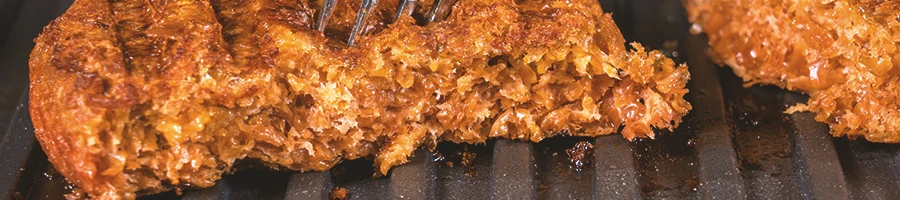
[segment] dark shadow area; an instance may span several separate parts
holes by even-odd
[[[386,199],[390,197],[390,174],[380,177],[376,177],[374,163],[373,159],[361,158],[360,159],[345,161],[333,167],[330,171],[332,175],[332,180],[335,187],[344,188],[348,190],[348,199]]]
[[[893,144],[888,144],[872,143],[861,138],[860,139],[852,140],[845,138],[834,138],[835,146],[853,199],[890,199],[900,196],[900,165],[898,165],[897,159],[900,154],[900,146]]]
[[[781,97],[784,90],[773,86],[754,86],[747,88],[742,86],[742,80],[734,75],[730,68],[721,68],[718,73],[722,81],[724,98],[726,102],[726,115],[730,116],[734,123],[733,137],[742,176],[750,198],[761,198],[788,199],[800,197],[799,187],[796,181],[798,177],[793,168],[791,138],[788,131],[792,129],[792,123],[783,112],[788,106]]]
[[[436,169],[436,173],[435,182],[436,186],[435,197],[438,199],[490,199],[491,189],[490,181],[491,165],[493,158],[493,152],[495,140],[489,140],[484,144],[459,144],[448,142],[440,142],[436,148],[434,154]]]
[[[539,199],[590,199],[591,197],[593,175],[591,155],[586,155],[584,160],[578,160],[584,163],[582,167],[578,167],[570,161],[570,154],[567,150],[574,148],[576,144],[584,142],[591,143],[594,138],[584,137],[562,137],[558,136],[545,139],[534,146],[533,158],[536,164],[537,178],[537,190]],[[588,154],[592,153],[592,150],[587,150]]]

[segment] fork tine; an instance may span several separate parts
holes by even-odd
[[[415,8],[417,4],[417,0],[401,0],[398,4],[395,15],[391,21],[391,23],[395,23],[397,21],[403,16],[407,16],[411,15]]]
[[[347,44],[353,46],[355,42],[356,37],[361,34],[366,25],[366,20],[373,10],[378,2],[378,0],[363,0],[359,10],[353,27],[350,34]]]
[[[317,14],[316,21],[316,30],[323,32],[333,11],[336,0],[324,0],[322,8]]]
[[[428,23],[438,22],[444,20],[447,16],[449,13],[451,7],[455,1],[453,0],[435,0],[435,1],[432,6],[431,14],[428,18]]]

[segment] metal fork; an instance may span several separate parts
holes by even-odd
[[[364,34],[367,21],[368,18],[374,10],[379,0],[362,0],[362,3],[358,11],[358,13],[348,39],[347,40],[347,45],[354,46],[357,37]],[[455,0],[435,0],[431,10],[426,16],[427,23],[432,23],[441,21],[447,17],[451,7]],[[317,31],[324,31],[327,25],[329,19],[334,10],[334,7],[337,0],[324,0],[322,8],[317,14],[315,23]],[[399,20],[402,16],[408,16],[413,13],[418,3],[418,0],[400,0],[397,6],[397,11],[389,23],[394,23]]]

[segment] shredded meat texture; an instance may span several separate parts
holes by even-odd
[[[592,151],[594,147],[589,141],[582,141],[575,144],[572,148],[566,149],[566,152],[568,156],[568,160],[570,161],[570,167],[574,169],[579,171],[585,169],[590,164],[591,156]]]
[[[457,2],[447,20],[422,26],[409,16],[389,25],[385,14],[371,18],[373,28],[352,47],[332,45],[337,39],[311,29],[316,10],[308,1],[264,0],[175,0],[157,1],[135,0],[77,0],[65,14],[51,23],[38,38],[29,63],[31,72],[30,109],[36,135],[55,168],[90,196],[103,199],[125,199],[180,188],[208,188],[225,173],[233,171],[236,160],[254,160],[273,168],[302,171],[326,170],[343,160],[374,155],[377,172],[386,173],[391,167],[406,162],[409,155],[420,146],[433,146],[440,141],[479,143],[493,137],[538,141],[555,135],[594,136],[621,132],[626,138],[653,137],[653,128],[673,130],[691,107],[683,98],[689,74],[686,66],[678,66],[658,51],[647,52],[637,43],[629,51],[622,36],[612,20],[594,0],[545,1],[475,0]],[[342,32],[350,26],[339,21],[355,17],[355,13],[337,10],[330,31]],[[394,6],[379,6],[375,13],[393,13]],[[380,4],[395,5],[396,1],[383,0]]]
[[[692,31],[707,33],[711,47],[709,53],[717,63],[730,65],[736,74],[747,81],[747,86],[754,84],[769,84],[809,94],[810,98],[806,104],[798,104],[787,111],[811,111],[816,113],[816,120],[830,125],[832,134],[837,137],[846,136],[853,138],[862,137],[875,142],[900,143],[900,50],[900,1],[866,0],[829,0],[819,1],[797,0],[775,1],[689,0],[686,5],[690,20],[695,23]]]
[[[334,200],[343,200],[347,199],[349,191],[347,189],[339,187],[335,187],[330,193],[329,197]]]

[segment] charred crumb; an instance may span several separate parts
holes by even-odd
[[[24,199],[24,198],[21,193],[22,192],[16,191],[14,192],[10,195],[10,199]]]
[[[337,179],[339,179],[343,177],[344,176],[345,168],[346,167],[340,166],[336,166],[338,167],[333,167],[330,171],[331,175]]]
[[[330,195],[329,195],[332,200],[343,200],[348,198],[349,192],[347,189],[339,187],[336,187],[331,191]]]
[[[537,191],[536,191],[539,195],[544,193],[551,188],[549,186],[545,181],[541,180],[537,180],[536,184],[537,186]]]
[[[460,144],[454,148],[440,148],[433,152],[434,158],[436,165],[449,167],[460,166],[464,168],[465,174],[471,177],[477,176],[478,174],[474,164],[477,158],[478,154],[472,150],[469,149],[469,144]]]
[[[464,168],[468,176],[473,177],[477,175],[477,171],[474,166],[474,161],[477,155],[476,153],[472,152],[463,152],[462,154],[462,158],[460,162]]]
[[[590,158],[593,146],[589,141],[583,141],[576,143],[572,148],[565,150],[569,158],[570,166],[577,171],[585,169],[590,163]]]

